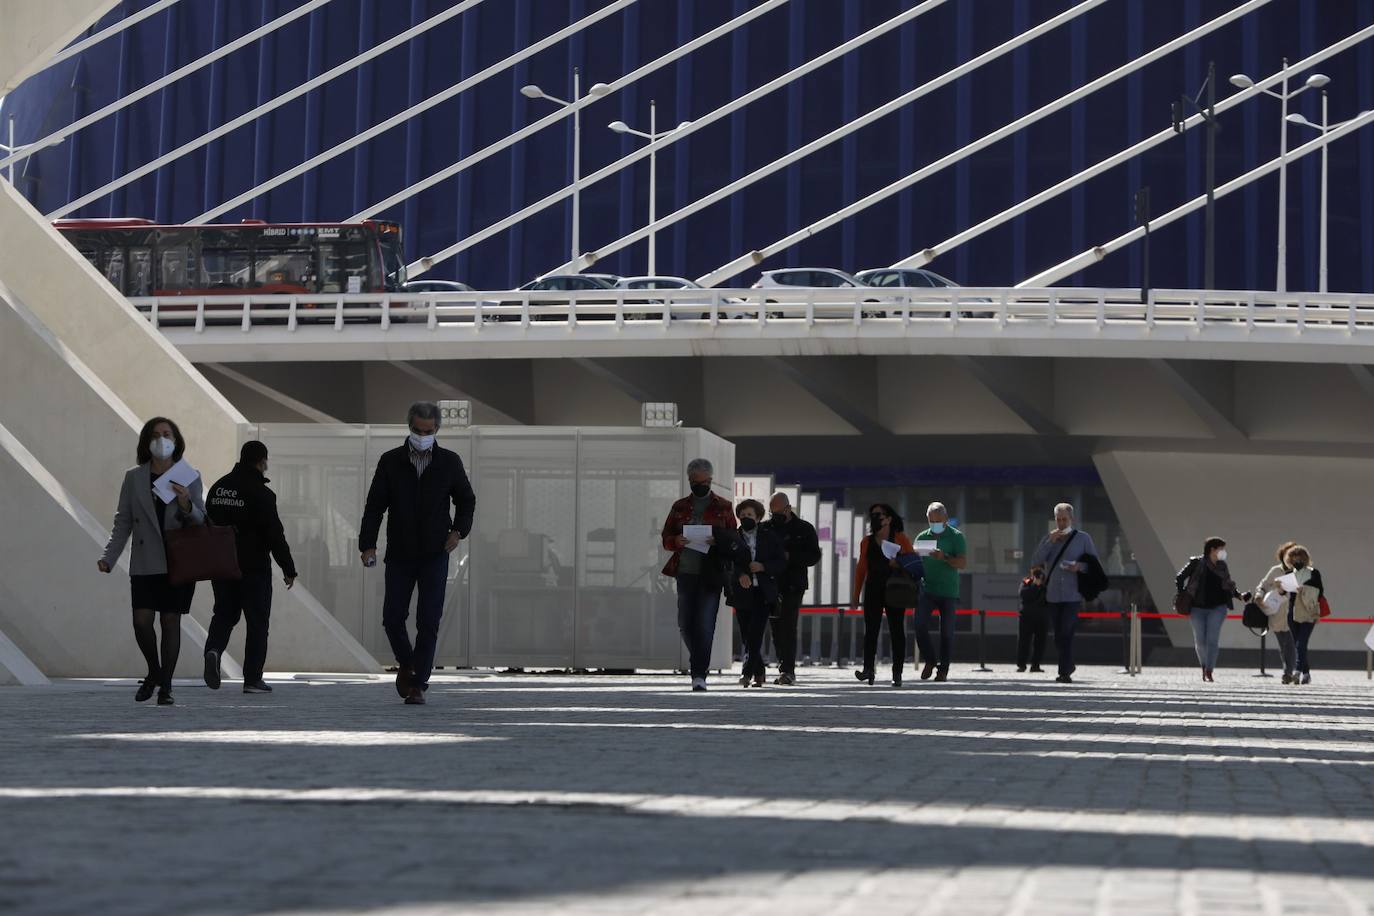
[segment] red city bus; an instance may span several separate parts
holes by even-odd
[[[368,220],[358,223],[320,223],[274,224],[249,219],[240,224],[160,225],[139,217],[114,219],[60,219],[53,224],[124,296],[135,297],[224,295],[240,289],[256,294],[338,293],[379,293],[399,290],[405,278],[400,225],[388,221]]]

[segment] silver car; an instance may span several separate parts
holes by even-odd
[[[861,271],[855,276],[868,285],[880,288],[921,289],[945,289],[960,288],[959,284],[935,272],[921,268],[882,268]],[[963,316],[985,318],[995,316],[993,312],[976,312],[960,311]],[[991,302],[985,298],[974,298],[966,301],[975,302]]]

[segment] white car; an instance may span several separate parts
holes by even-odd
[[[615,284],[617,289],[634,290],[668,290],[703,289],[700,285],[689,279],[674,276],[656,275],[654,276],[643,276],[623,277]],[[674,304],[694,304],[709,305],[711,301],[710,293],[700,296],[676,297],[672,300]],[[709,317],[709,313],[675,313],[673,317],[705,319]],[[626,315],[630,318],[644,319],[658,317],[658,314]],[[641,300],[658,304],[663,300],[647,299]],[[641,301],[636,297],[635,302]]]
[[[931,288],[942,289],[960,288],[959,284],[935,272],[921,268],[881,268],[861,271],[855,276],[867,285],[880,288],[925,289]],[[961,313],[967,317],[994,318],[994,312],[965,312]],[[975,302],[991,302],[985,298],[973,298],[966,301]]]
[[[757,289],[784,288],[825,289],[842,289],[865,288],[869,285],[861,279],[842,270],[830,268],[785,268],[763,272],[752,288]],[[865,310],[864,317],[880,317],[885,313]],[[849,299],[832,303],[817,303],[824,305],[849,305]],[[883,302],[881,297],[863,300],[869,302]],[[843,317],[838,314],[828,317]]]

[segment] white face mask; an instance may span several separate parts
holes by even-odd
[[[1228,552],[1224,549],[1217,551],[1216,556],[1216,560],[1219,562],[1225,562],[1228,556]]]
[[[409,441],[414,448],[419,451],[428,451],[433,445],[436,438],[434,434],[421,435],[413,432],[409,434]]]
[[[153,456],[161,460],[165,460],[171,458],[175,451],[176,446],[174,439],[170,439],[158,436],[152,439],[149,445],[150,451]]]

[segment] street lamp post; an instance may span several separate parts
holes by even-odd
[[[653,226],[656,220],[656,149],[653,145],[659,138],[690,126],[690,121],[681,122],[676,127],[662,133],[656,131],[656,102],[650,99],[650,125],[647,133],[630,128],[624,121],[618,120],[609,124],[608,128],[618,133],[634,135],[650,141],[648,219],[649,223],[647,273],[651,276],[656,275],[656,234]]]
[[[1215,112],[1216,89],[1215,64],[1209,62],[1207,78],[1203,88],[1196,97],[1183,96],[1172,105],[1173,127],[1175,133],[1182,134],[1184,130],[1185,110],[1189,105],[1203,116],[1207,130],[1206,169],[1205,243],[1204,266],[1204,289],[1214,289],[1215,231],[1215,141],[1218,124]],[[1200,103],[1205,92],[1207,100],[1205,107]]]
[[[1280,93],[1266,88],[1260,91],[1281,101],[1281,118],[1279,184],[1277,240],[1276,292],[1286,292],[1287,284],[1286,261],[1286,243],[1287,227],[1286,204],[1287,189],[1286,172],[1287,146],[1287,125],[1291,119],[1288,113],[1288,102],[1308,89],[1326,87],[1330,78],[1317,72],[1308,77],[1303,86],[1290,93],[1288,89],[1288,80],[1285,75]],[[1245,74],[1237,74],[1230,77],[1230,83],[1238,88],[1247,89],[1254,86],[1254,81]],[[1288,69],[1288,59],[1283,58],[1283,71]]]
[[[1319,293],[1328,292],[1328,194],[1329,144],[1324,144],[1321,151],[1319,254]],[[1327,93],[1323,90],[1321,94],[1322,117],[1320,125],[1313,123],[1302,115],[1297,113],[1287,115],[1285,121],[1317,130],[1324,136],[1331,131],[1343,126],[1350,121],[1344,121],[1333,125],[1329,123]],[[1365,111],[1356,117],[1362,117],[1369,113]]]
[[[580,197],[581,187],[580,164],[580,116],[582,96],[580,86],[580,68],[573,68],[573,95],[571,101],[566,101],[545,92],[537,85],[531,84],[523,86],[520,90],[521,95],[530,99],[544,99],[566,108],[571,108],[573,113],[573,180],[571,240],[571,256],[574,260],[580,256]],[[587,96],[600,98],[610,92],[610,87],[604,83],[596,83],[589,88]]]

